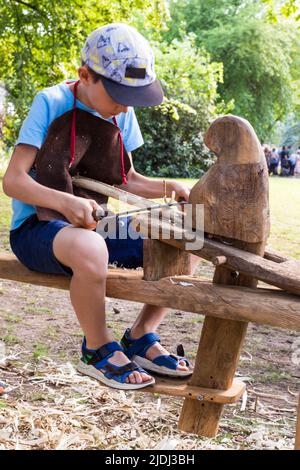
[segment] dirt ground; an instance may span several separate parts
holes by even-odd
[[[292,449],[294,445],[297,395],[300,375],[299,368],[300,345],[296,333],[283,330],[250,324],[237,375],[247,382],[247,395],[235,405],[226,406],[217,438],[213,439],[202,438],[178,431],[176,425],[183,400],[157,395],[110,391],[93,380],[79,375],[74,368],[79,358],[81,331],[70,304],[68,292],[7,281],[0,281],[0,379],[8,384],[8,392],[0,398],[0,449],[230,449]],[[204,317],[196,314],[172,310],[159,329],[163,345],[168,347],[171,352],[176,352],[176,344],[183,344],[188,357],[193,361],[195,357]],[[130,326],[140,309],[140,304],[107,298],[107,311],[108,323],[114,332],[116,339],[120,339],[126,327]],[[204,260],[198,272],[200,276],[210,278],[213,270]]]

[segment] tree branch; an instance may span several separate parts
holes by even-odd
[[[30,4],[25,2],[22,0],[13,0],[14,2],[25,6],[35,11],[40,15],[47,18],[47,16],[36,7]]]

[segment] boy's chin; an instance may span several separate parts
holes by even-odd
[[[100,115],[105,119],[109,119],[114,117],[116,115],[114,114],[104,113]]]

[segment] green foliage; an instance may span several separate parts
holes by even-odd
[[[242,116],[249,120],[255,128],[262,140],[267,138],[276,122],[290,113],[295,102],[293,83],[299,74],[300,39],[296,21],[292,19],[287,20],[279,11],[277,24],[268,20],[268,7],[263,1],[245,0],[184,0],[180,2],[173,0],[171,4],[171,13],[173,21],[170,29],[165,36],[170,43],[173,37],[182,38],[186,31],[195,33],[197,46],[205,48],[210,54],[213,60],[224,64],[224,83],[219,86],[220,95],[225,102],[233,99],[235,104],[234,113]],[[286,8],[289,2],[285,2]]]
[[[244,117],[250,121],[262,139],[267,137],[275,122],[284,117],[290,110],[292,103],[291,83],[292,79],[291,71],[293,36],[292,32],[282,25],[278,25],[275,32],[274,26],[257,19],[250,20],[236,24],[235,30],[231,27],[217,28],[210,36],[210,46],[218,60],[223,60],[225,65],[224,84],[221,91],[224,100],[234,96],[235,106],[235,113]],[[222,34],[222,45],[219,38]]]
[[[108,0],[101,0],[100,4],[94,0],[77,0],[70,9],[67,1],[42,0],[39,2],[31,0],[30,4],[22,1],[12,0],[5,2],[0,8],[0,29],[3,33],[0,43],[0,71],[7,94],[7,109],[4,126],[2,132],[6,144],[13,144],[20,126],[26,115],[35,93],[39,90],[76,75],[76,69],[79,64],[80,50],[88,33],[100,25],[113,21],[123,21],[134,24],[154,45],[158,76],[161,80],[168,100],[160,107],[153,110],[139,110],[138,114],[146,144],[144,148],[140,149],[135,160],[137,167],[150,175],[162,174],[167,175],[198,176],[207,166],[210,161],[210,157],[203,145],[202,132],[208,127],[209,123],[225,105],[221,102],[216,106],[218,97],[217,90],[218,83],[222,81],[223,73],[222,63],[212,62],[204,48],[196,48],[195,38],[191,33],[181,41],[175,39],[168,45],[161,41],[160,33],[169,17],[165,0],[150,0],[142,1],[122,0],[118,2],[118,9],[115,3]],[[150,166],[144,164],[150,155],[157,155]]]
[[[196,47],[195,40],[195,36],[191,33],[180,41],[175,39],[169,44],[161,43],[155,47],[156,65],[157,73],[167,96],[178,100],[196,109],[202,110],[201,116],[203,129],[216,113],[216,101],[218,97],[217,90],[218,83],[221,83],[223,79],[223,67],[222,63],[211,62],[209,54],[202,48]]]
[[[210,122],[216,117],[218,110],[216,103],[218,97],[217,90],[218,83],[222,81],[223,71],[222,64],[211,61],[206,51],[195,46],[195,39],[192,34],[181,41],[175,39],[168,45],[162,43],[155,46],[156,62],[156,69],[164,89],[167,98],[162,105],[153,109],[146,109],[136,110],[138,115],[145,141],[145,145],[136,151],[135,158],[135,166],[139,171],[156,176],[187,177],[199,177],[208,167],[211,163],[211,156],[203,144],[202,132],[208,128]]]
[[[213,158],[206,148],[203,143],[202,133],[197,125],[197,112],[192,108],[173,99],[166,99],[163,105],[157,107],[138,110],[137,114],[140,119],[143,135],[145,140],[145,144],[135,152],[134,164],[136,169],[142,173],[154,176],[199,178],[210,166]]]
[[[7,144],[13,144],[20,126],[26,115],[35,93],[39,90],[76,75],[76,69],[80,64],[80,51],[87,36],[92,30],[106,23],[122,21],[130,23],[134,20],[137,11],[143,11],[144,23],[158,29],[163,26],[165,19],[169,16],[165,0],[76,0],[72,2],[65,0],[3,0],[0,5],[0,71],[1,81],[7,91],[5,124],[2,133]]]
[[[299,147],[300,145],[300,122],[295,123],[297,124],[292,125],[286,129],[284,134],[283,137],[283,145],[290,145],[295,147]]]
[[[270,21],[277,23],[278,22],[278,18],[281,14],[286,17],[293,17],[297,20],[300,20],[300,5],[299,0],[262,0],[267,6],[267,16]]]

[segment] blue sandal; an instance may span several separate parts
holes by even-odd
[[[121,341],[121,346],[122,344],[125,353],[130,360],[134,360],[135,363],[147,370],[156,373],[173,377],[183,377],[190,376],[194,371],[188,371],[176,370],[180,360],[184,360],[188,368],[190,365],[189,361],[184,357],[172,354],[159,356],[152,360],[146,359],[146,353],[151,346],[157,342],[160,342],[160,337],[155,333],[148,333],[137,339],[130,338],[130,329],[127,329]]]
[[[120,351],[124,352],[122,348],[118,342],[111,342],[104,345],[94,351],[86,348],[86,341],[84,337],[82,348],[82,356],[77,366],[77,370],[82,373],[91,377],[98,379],[100,382],[113,388],[125,390],[133,390],[142,388],[151,385],[155,384],[155,379],[152,378],[145,382],[139,383],[126,383],[126,378],[135,371],[142,373],[147,373],[134,362],[129,362],[128,364],[121,366],[114,365],[108,361],[116,351]]]

